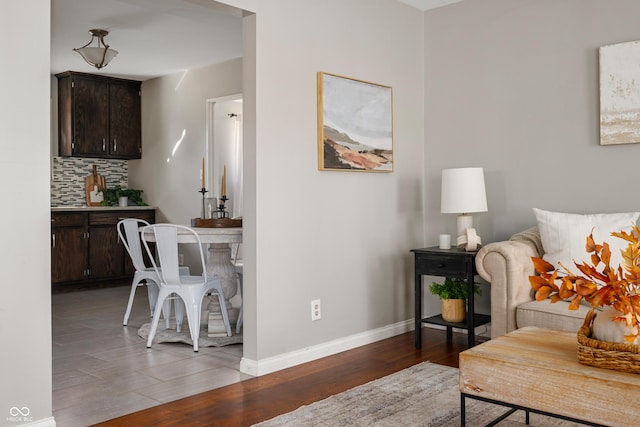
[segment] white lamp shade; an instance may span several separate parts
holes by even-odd
[[[487,204],[483,170],[482,168],[474,167],[472,168],[462,168],[446,169],[442,171],[441,204],[441,213],[464,213],[483,212],[487,211]]]

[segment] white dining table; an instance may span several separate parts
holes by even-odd
[[[202,243],[209,244],[206,266],[207,277],[219,277],[222,283],[222,288],[230,322],[233,330],[239,315],[239,307],[233,307],[229,300],[237,294],[238,288],[237,273],[231,257],[231,245],[242,243],[242,227],[216,228],[191,227],[198,235]],[[208,337],[226,336],[226,330],[222,318],[220,305],[217,298],[211,298],[207,306],[208,314]],[[193,235],[184,230],[178,230],[178,243],[198,243]],[[143,235],[144,240],[155,241],[152,233],[148,232]]]

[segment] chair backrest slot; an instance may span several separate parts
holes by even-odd
[[[155,235],[158,258],[161,269],[160,273],[164,283],[168,285],[180,285],[179,272],[179,256],[178,252],[177,229],[169,226],[158,226],[153,228]]]
[[[140,227],[150,225],[147,221],[140,219],[132,218],[128,218],[118,222],[117,227],[117,231],[120,238],[133,263],[134,267],[137,271],[144,271],[146,267],[144,261],[141,244],[140,231],[139,233]]]
[[[178,285],[181,283],[179,275],[179,258],[178,243],[179,245],[178,233],[190,235],[190,240],[197,244],[202,266],[202,275],[206,283],[207,277],[204,254],[202,247],[201,239],[195,231],[189,227],[172,224],[155,224],[144,227],[140,232],[143,233],[153,232],[156,245],[156,249],[159,265],[156,265],[146,239],[143,239],[145,247],[153,264],[164,284],[171,285]]]

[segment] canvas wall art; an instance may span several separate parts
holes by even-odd
[[[355,79],[319,72],[317,76],[318,92],[318,166],[319,170],[386,172],[393,172],[393,127],[392,88]]]
[[[640,143],[640,41],[627,42],[599,47],[600,85],[600,145]]]

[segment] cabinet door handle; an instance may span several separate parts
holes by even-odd
[[[52,233],[52,248],[55,249],[56,245],[56,238],[55,233]]]
[[[105,138],[102,138],[102,150],[105,151],[106,151],[106,142]]]
[[[114,138],[114,152],[117,151],[117,140],[118,139]]]

